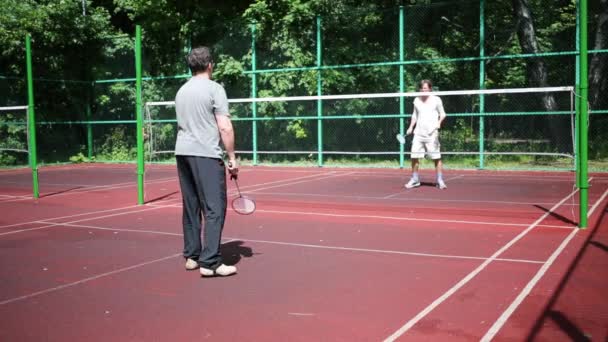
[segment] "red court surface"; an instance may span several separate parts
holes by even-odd
[[[608,174],[590,174],[588,229],[578,230],[578,193],[571,172],[543,172],[445,171],[448,190],[434,188],[432,171],[422,172],[422,187],[406,190],[407,172],[396,169],[347,169],[276,167],[244,167],[238,180],[242,192],[256,199],[257,211],[245,217],[229,210],[221,247],[225,263],[237,265],[239,274],[225,278],[201,278],[197,271],[185,271],[182,250],[181,201],[175,166],[147,166],[145,205],[137,205],[136,173],[133,165],[85,164],[41,168],[39,176],[41,199],[31,198],[31,171],[24,169],[0,170],[0,341],[480,341],[606,341],[608,337],[608,225]],[[235,186],[229,181],[229,198],[235,198]]]

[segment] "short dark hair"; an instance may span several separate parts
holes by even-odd
[[[212,55],[210,50],[208,47],[202,46],[203,47],[198,47],[191,50],[187,57],[187,62],[188,66],[192,73],[196,74],[197,73],[206,71],[209,66],[213,61]]]
[[[421,90],[425,83],[426,85],[427,83],[428,87],[432,89],[432,84],[431,80],[427,79],[424,79],[420,81],[419,86],[419,90],[420,88]]]

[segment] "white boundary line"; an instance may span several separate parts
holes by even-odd
[[[385,342],[390,341],[394,341],[400,337],[418,322],[465,285],[482,271],[493,261],[500,255],[521,239],[563,203],[578,192],[577,188],[555,205],[527,228],[511,240],[498,250],[489,258],[457,283],[442,295],[435,300],[424,309],[384,340]]]
[[[418,202],[425,202],[468,203],[489,203],[498,204],[521,205],[551,205],[554,203],[544,202],[521,202],[507,201],[485,200],[466,200],[452,199],[430,198],[392,197],[401,194],[406,195],[407,193],[405,189],[403,191],[383,197],[376,196],[334,195],[330,194],[308,193],[271,192],[255,192],[259,195],[278,196],[291,196],[318,197],[333,198],[356,199],[365,199],[376,200],[391,199],[391,201],[400,201],[407,202],[411,201]],[[567,203],[563,205],[574,205]]]
[[[440,254],[424,253],[401,251],[376,249],[360,248],[351,247],[331,246],[285,242],[264,240],[248,239],[234,237],[231,239],[248,242],[269,244],[291,246],[335,250],[347,251],[366,252],[403,255],[425,257],[456,259],[483,260],[489,259],[485,257],[465,256]],[[524,263],[541,264],[545,261],[528,260],[524,259],[495,258],[496,261],[501,261],[519,263]]]
[[[54,194],[42,194],[41,198],[47,196],[54,198],[61,196],[79,194],[92,192],[123,188],[134,187],[138,186],[136,182],[126,182],[122,183],[117,183],[116,185],[100,186],[93,186],[88,188],[80,189],[82,190],[76,189],[60,193]],[[168,177],[145,182],[148,184],[155,184],[167,182],[172,181],[178,179],[175,177]],[[10,200],[0,201],[0,203],[15,202],[29,200],[33,199],[31,196],[27,198]]]
[[[133,265],[115,270],[103,273],[73,282],[61,285],[43,290],[35,292],[25,295],[8,299],[0,302],[0,305],[3,305],[18,301],[28,299],[40,295],[56,291],[88,282],[104,277],[120,273],[137,268],[170,259],[177,257],[182,256],[182,253],[177,253],[168,256],[153,260]],[[229,243],[236,240],[230,240],[221,243],[224,244]]]
[[[402,186],[402,190],[399,192],[395,193],[382,197],[382,199],[389,199],[401,194],[406,194],[406,188],[405,190]],[[448,182],[452,180],[465,177],[464,175],[457,175],[459,176],[454,176],[447,179],[446,178],[446,182]]]
[[[523,227],[527,227],[530,225],[526,223],[485,222],[481,221],[447,220],[424,218],[417,218],[393,216],[368,215],[350,214],[337,214],[317,212],[295,211],[285,211],[275,210],[257,209],[256,213],[280,214],[299,215],[324,216],[342,218],[363,218],[389,220],[417,221],[424,222],[458,223],[459,224],[473,224],[499,226]],[[174,208],[178,209],[182,208],[181,200],[174,203],[166,205],[160,205],[152,203],[147,205],[154,207],[165,208]],[[567,229],[572,229],[574,226],[547,225],[543,224],[537,224],[538,227],[546,228]]]
[[[485,342],[491,341],[518,307],[530,293],[534,287],[540,280],[579,230],[580,229],[574,229],[562,242],[558,248],[554,252],[535,275],[522,290],[516,298],[494,323],[482,338],[480,341]],[[586,216],[590,217],[600,203],[605,199],[608,194],[608,190],[606,190],[591,209]]]
[[[53,292],[66,288],[81,284],[97,279],[107,276],[112,275],[137,268],[151,264],[170,259],[177,257],[182,255],[182,253],[177,253],[161,258],[118,269],[113,271],[103,273],[77,281],[35,292],[25,295],[5,300],[0,302],[0,305],[3,305],[22,300],[31,298],[40,295],[48,293]]]
[[[156,207],[143,207],[141,210],[129,211],[118,213],[86,218],[67,222],[59,223],[48,223],[48,225],[44,226],[29,228],[0,233],[0,237],[2,236],[31,231],[44,229],[52,227],[60,226],[64,224],[68,224],[93,220],[123,215],[136,213],[158,209],[160,209]],[[40,220],[33,223],[41,222],[45,222]]]
[[[92,215],[100,213],[115,211],[121,210],[125,210],[137,207],[140,205],[132,205],[130,206],[122,207],[89,212],[77,214],[55,217],[44,219],[40,219],[43,220],[57,220],[61,219],[79,217],[79,216]],[[33,220],[34,221],[30,221],[12,224],[0,226],[0,229],[4,228],[8,228],[18,226],[38,223],[40,220]]]
[[[329,213],[309,212],[285,211],[279,211],[259,209],[256,212],[284,214],[323,216],[335,217],[354,218],[365,218],[389,220],[411,221],[432,222],[467,224],[476,224],[483,225],[502,226],[529,227],[529,224],[519,223],[491,222],[476,221],[454,220],[433,219],[423,218],[416,218],[392,216],[372,215],[333,214]],[[553,228],[569,228],[566,226],[540,225],[538,226]]]
[[[248,242],[280,245],[312,248],[336,250],[365,252],[406,255],[425,257],[456,259],[487,260],[487,257],[465,256],[457,255],[437,254],[401,251],[377,249],[359,248],[354,247],[332,246],[309,244],[275,241],[251,239],[232,237],[224,237],[233,241],[238,240]],[[59,226],[79,228],[100,230],[117,232],[140,233],[181,237],[182,233],[175,233],[151,230],[126,229],[118,228],[112,228],[96,226],[67,223],[60,223]],[[499,261],[519,263],[543,264],[545,261],[505,258],[497,258],[494,260]],[[51,223],[42,221],[39,223]]]

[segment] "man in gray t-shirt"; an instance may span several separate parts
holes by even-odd
[[[225,165],[223,159],[224,149],[228,157],[228,172],[236,178],[238,172],[238,166],[234,149],[234,133],[230,118],[226,93],[222,86],[212,80],[213,64],[212,56],[208,47],[200,47],[192,50],[187,58],[188,65],[194,76],[178,90],[175,101],[178,130],[175,151],[178,173],[183,202],[183,214],[182,218],[184,239],[183,255],[186,260],[186,270],[200,270],[201,276],[224,276],[236,274],[236,267],[223,264],[220,249],[221,236],[225,220],[227,204]],[[204,215],[204,245],[201,241],[201,215]]]

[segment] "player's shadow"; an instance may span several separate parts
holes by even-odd
[[[77,186],[75,187],[69,188],[67,189],[59,190],[55,192],[43,194],[39,196],[39,198],[43,198],[50,197],[58,195],[65,193],[72,192],[81,189],[86,188],[82,186]]]
[[[154,198],[150,199],[145,202],[145,204],[149,204],[163,200],[169,198],[174,195],[178,193],[178,191],[176,191]]]
[[[221,247],[222,258],[226,265],[235,265],[244,257],[248,258],[253,256],[255,254],[251,248],[243,245],[244,241],[236,240],[222,244]]]
[[[436,187],[437,185],[437,183],[435,182],[420,182],[420,186],[423,187],[423,186],[426,187]]]
[[[533,205],[536,207],[548,213],[549,213],[549,215],[557,219],[558,220],[563,222],[574,226],[578,226],[578,222],[574,222],[574,221],[567,218],[554,212],[553,212],[546,208],[542,206],[538,205]]]

